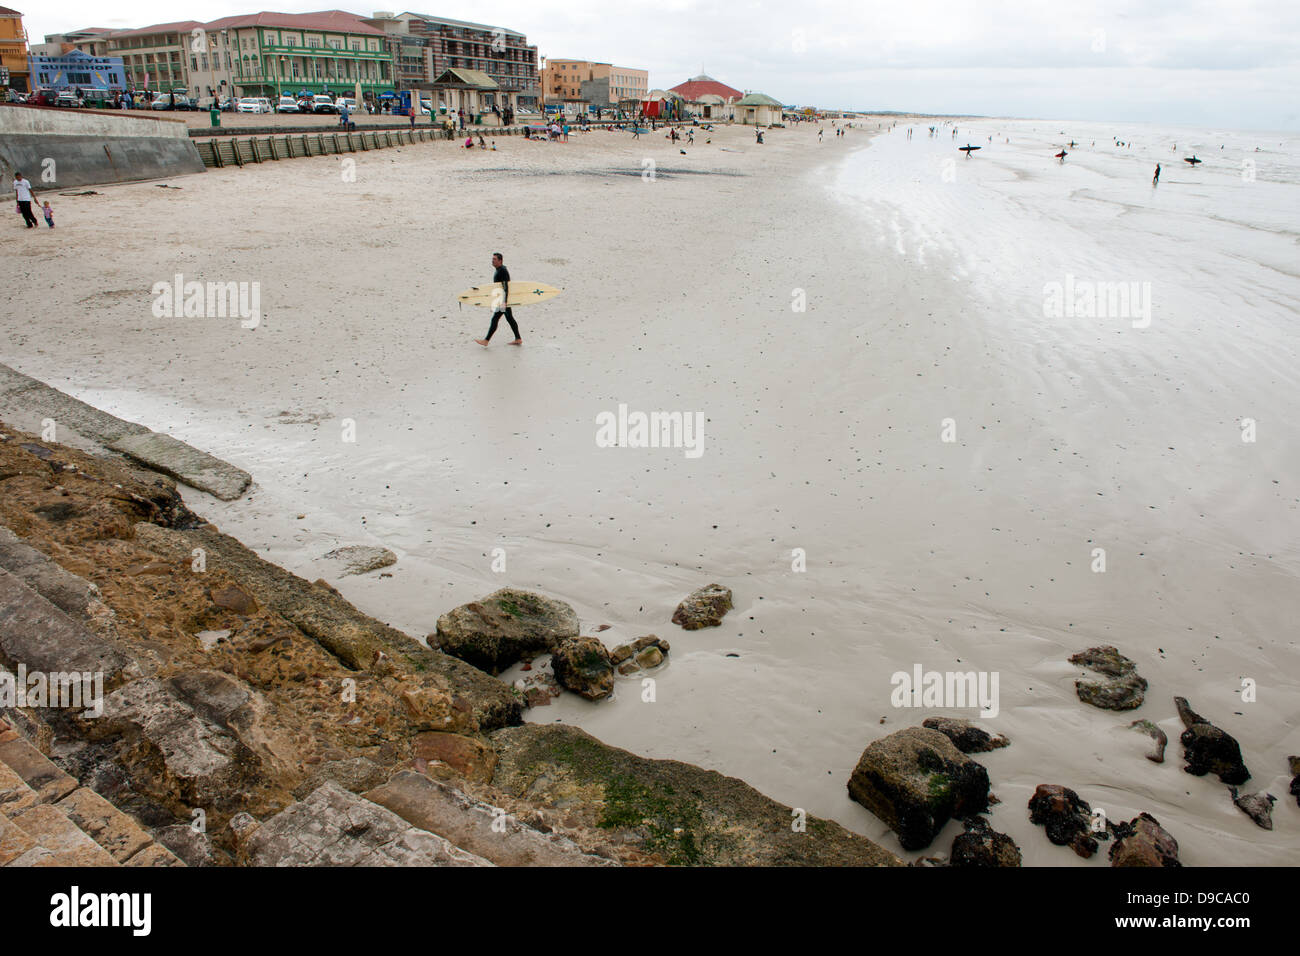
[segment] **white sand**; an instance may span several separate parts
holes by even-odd
[[[631,682],[600,706],[567,695],[529,719],[576,722],[610,743],[739,775],[778,800],[835,819],[898,850],[893,834],[844,792],[850,769],[868,742],[929,714],[890,707],[891,672],[924,669],[998,671],[1001,713],[988,726],[1013,738],[1012,747],[983,757],[1001,801],[990,818],[1020,843],[1027,864],[1080,865],[1028,823],[1025,805],[1036,783],[1065,783],[1117,820],[1147,809],[1179,840],[1185,864],[1295,864],[1300,858],[1300,810],[1287,794],[1286,754],[1300,753],[1297,556],[1296,168],[1273,154],[1244,185],[1236,163],[1257,144],[1275,149],[1279,135],[1232,139],[1233,165],[1197,145],[1208,165],[1193,172],[1169,165],[1154,195],[1149,170],[1182,132],[1124,131],[1150,153],[1121,155],[1100,126],[984,123],[966,139],[987,148],[965,163],[949,138],[865,137],[774,130],[758,148],[748,130],[728,130],[682,155],[661,137],[592,133],[561,146],[500,139],[498,153],[466,152],[444,143],[357,155],[356,182],[343,182],[336,156],[220,171],[156,186],[97,187],[100,197],[54,198],[59,229],[12,237],[9,273],[16,293],[0,309],[0,360],[250,470],[257,491],[232,505],[187,493],[195,508],[269,558],[311,578],[335,570],[318,557],[338,545],[380,543],[400,555],[390,574],[335,582],[359,606],[418,636],[431,631],[439,613],[508,583],[568,599],[609,646],[654,631],[674,644],[651,705]],[[1239,738],[1256,788],[1279,797],[1270,834],[1233,807],[1222,784],[1181,772],[1175,693]],[[501,250],[515,278],[563,286],[562,299],[518,312],[526,345],[478,348],[487,314],[455,309],[454,293],[490,278],[489,253]],[[235,319],[155,319],[149,289],[179,271],[189,279],[260,282],[263,322],[250,332]],[[1076,700],[1068,654],[1097,643],[1116,643],[1151,683],[1146,705],[1131,714],[1103,713]],[[1084,280],[1152,282],[1153,320],[1044,318],[1042,286],[1070,273]],[[704,413],[704,451],[597,448],[595,416],[618,408]],[[680,597],[711,580],[733,587],[737,606],[720,629],[685,634],[667,620]],[[1146,716],[1172,738],[1165,765],[1144,760],[1145,738],[1124,728]],[[1058,130],[1099,146],[1051,161]],[[1242,443],[1239,418],[1258,419],[1258,442]],[[1241,677],[1258,680],[1258,703],[1241,703]],[[1091,573],[1092,548],[1106,548],[1108,572]],[[791,572],[793,548],[806,549],[807,573]],[[957,442],[940,442],[942,419],[955,419]],[[357,442],[341,441],[342,419],[356,420]],[[491,572],[496,547],[506,549],[507,574]],[[791,312],[794,289],[807,291],[807,313]],[[647,157],[667,176],[640,178]],[[956,824],[929,851],[947,851]]]

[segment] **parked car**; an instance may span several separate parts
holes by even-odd
[[[219,99],[217,107],[221,112],[234,112],[238,104],[238,100],[231,96],[224,96]]]
[[[25,103],[28,99],[27,95],[11,88],[7,92],[7,101],[11,103]]]
[[[358,108],[356,100],[351,97],[339,97],[335,102],[335,106],[337,111],[341,112],[345,106],[350,114],[354,114],[358,112]]]
[[[325,94],[318,94],[312,97],[312,113],[335,113],[337,110],[333,99],[329,96]]]
[[[239,100],[237,110],[240,113],[270,113],[272,110],[269,99],[264,97],[246,97]]]
[[[278,101],[276,109],[276,113],[300,113],[300,108],[297,101],[291,96],[281,96]]]
[[[84,107],[85,103],[83,98],[78,96],[76,92],[69,90],[59,91],[55,100],[54,105],[62,107],[77,108]]]

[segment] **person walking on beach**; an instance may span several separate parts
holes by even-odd
[[[499,300],[494,299],[494,309],[486,338],[477,340],[477,344],[487,347],[497,329],[499,321],[503,313],[516,338],[508,344],[517,346],[523,344],[519,329],[508,304],[510,275],[504,264],[502,253],[493,253],[492,264],[495,269],[493,283],[501,283],[501,295]]]
[[[54,228],[54,222],[52,209],[48,200],[44,202],[42,213],[49,228]]]
[[[1161,168],[1160,164],[1158,163],[1155,168],[1152,184],[1154,186],[1158,185],[1158,181],[1160,176]]]
[[[38,226],[38,222],[31,209],[32,203],[35,199],[29,181],[25,179],[20,171],[16,171],[13,186],[16,197],[18,211],[23,218],[27,228],[33,228]]]

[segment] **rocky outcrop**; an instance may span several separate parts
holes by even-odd
[[[620,676],[629,676],[645,670],[650,670],[662,664],[666,659],[670,649],[669,642],[651,634],[637,638],[633,643],[618,646],[611,653],[611,662]]]
[[[1175,703],[1180,717],[1186,728],[1179,739],[1184,748],[1185,771],[1198,777],[1213,772],[1224,784],[1241,785],[1251,776],[1243,761],[1239,744],[1233,737],[1193,711],[1185,698],[1175,697]]]
[[[393,552],[386,548],[374,546],[355,545],[335,549],[323,555],[323,559],[339,563],[341,567],[340,575],[360,575],[396,564],[397,558]]]
[[[348,792],[332,783],[326,783],[304,799],[261,823],[241,845],[242,862],[256,866],[490,866],[487,860],[461,849],[442,837],[411,825],[396,814],[367,799]]]
[[[952,847],[949,865],[955,867],[1021,867],[1021,851],[1010,836],[994,831],[985,818],[980,815],[964,819],[965,832],[955,838]]]
[[[948,737],[936,730],[916,727],[902,730],[874,742],[863,752],[848,782],[849,796],[875,814],[895,831],[904,849],[915,850],[927,847],[949,819],[981,813],[988,809],[989,778],[985,768],[961,752]]]
[[[701,588],[693,592],[677,606],[671,621],[686,630],[693,630],[720,625],[723,617],[732,607],[732,593],[730,589],[714,583]]]
[[[902,862],[884,849],[836,824],[777,803],[739,780],[678,761],[647,759],[610,746],[571,726],[527,724],[494,732],[490,737],[500,756],[492,786],[514,798],[527,797],[536,807],[552,808],[574,827],[602,833],[621,860],[680,865],[737,866],[899,866]]]
[[[557,682],[563,687],[589,700],[599,700],[610,696],[614,689],[614,671],[609,653],[599,639],[592,637],[578,637],[559,641],[551,657],[552,669]]]
[[[928,717],[922,723],[923,727],[935,730],[943,734],[963,753],[987,752],[1009,746],[1010,740],[1001,734],[991,734],[970,721],[963,719],[944,717]]]
[[[452,787],[414,771],[396,773],[388,782],[364,795],[366,799],[386,808],[416,827],[440,835],[459,847],[499,866],[610,866],[612,861],[585,853],[573,842],[558,834],[541,832],[523,823],[502,809],[474,800]]]
[[[1134,662],[1124,656],[1113,646],[1100,646],[1087,649],[1070,657],[1070,662],[1103,675],[1101,679],[1083,678],[1075,681],[1076,693],[1080,700],[1100,708],[1119,711],[1135,709],[1142,704],[1148,684],[1146,680],[1137,674]]]
[[[1113,827],[1116,839],[1108,852],[1112,867],[1180,867],[1177,841],[1149,814],[1144,812],[1132,821],[1116,823]]]
[[[1145,734],[1151,738],[1153,744],[1146,755],[1148,760],[1157,763],[1163,763],[1165,750],[1167,745],[1167,736],[1163,730],[1151,721],[1144,719],[1132,721],[1129,727]]]
[[[1048,838],[1054,845],[1071,847],[1080,857],[1089,858],[1096,852],[1098,845],[1094,835],[1102,839],[1108,838],[1104,832],[1092,834],[1092,808],[1071,789],[1058,785],[1038,785],[1028,804],[1031,822],[1045,827]]]
[[[1273,805],[1276,801],[1276,797],[1263,791],[1257,793],[1239,796],[1236,787],[1230,787],[1230,791],[1234,805],[1244,812],[1261,828],[1267,830],[1273,830],[1272,813]]]
[[[504,588],[478,601],[458,607],[438,617],[436,634],[429,637],[430,646],[436,646],[445,653],[495,675],[519,661],[554,651],[562,639],[578,637],[579,623],[573,608],[566,603],[527,591]]]
[[[475,782],[486,783],[491,780],[497,761],[496,751],[477,738],[451,733],[424,732],[416,736],[413,741],[413,760],[425,762],[417,769],[426,774],[439,774],[438,766],[445,766],[455,775]]]

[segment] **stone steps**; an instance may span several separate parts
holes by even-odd
[[[0,718],[0,866],[100,866],[183,865],[180,860],[155,841],[141,826],[91,789],[80,786],[76,780],[55,765],[6,721]]]

